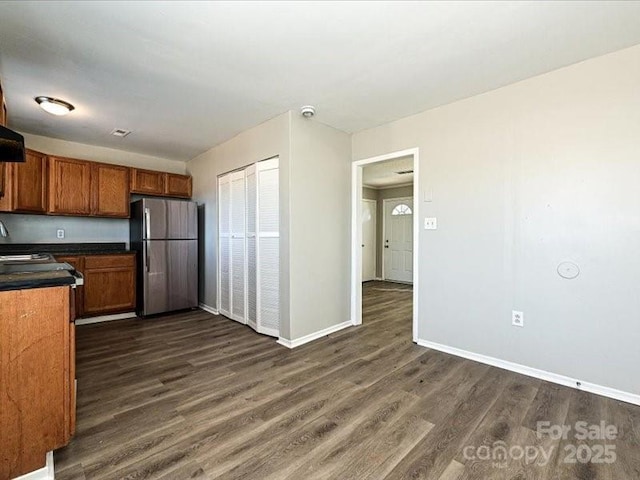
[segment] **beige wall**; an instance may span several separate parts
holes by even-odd
[[[349,287],[350,265],[350,252],[344,245],[349,245],[350,231],[350,174],[351,136],[313,120],[307,120],[298,115],[292,115],[291,205],[291,338],[295,339],[350,320],[350,302]]]
[[[438,217],[438,231],[419,231],[419,338],[640,395],[636,369],[640,362],[640,331],[635,313],[640,305],[640,227],[640,46],[636,46],[353,135],[353,160],[416,147],[420,148],[420,197],[428,187],[433,193],[433,202],[420,202],[420,215]],[[561,279],[556,270],[562,261],[576,262],[582,273],[574,280]],[[511,309],[524,310],[525,328],[511,327]]]
[[[122,165],[181,174],[186,173],[186,162],[173,160],[126,151],[90,145],[24,133],[26,147],[38,151],[49,154]],[[126,137],[123,141],[123,146],[126,146]]]
[[[399,187],[378,189],[363,187],[363,199],[376,200],[376,278],[382,278],[382,270],[384,246],[384,240],[383,236],[384,228],[384,214],[383,205],[385,199],[390,199],[406,197],[413,197],[413,186],[403,186]]]
[[[11,214],[0,214],[0,218],[7,226],[11,235],[8,239],[0,239],[0,243],[45,243],[68,242],[129,242],[129,221],[121,219]],[[186,163],[126,151],[94,146],[24,133],[26,147],[44,153],[115,164],[179,173],[186,173]],[[58,229],[65,229],[65,239],[60,240],[55,236]]]
[[[211,149],[188,162],[187,170],[193,177],[193,199],[200,204],[201,251],[200,262],[200,300],[214,309],[217,305],[217,177],[222,174],[271,157],[279,156],[280,192],[280,282],[281,336],[290,340],[289,309],[289,191],[291,113],[287,112],[242,133],[228,141]]]

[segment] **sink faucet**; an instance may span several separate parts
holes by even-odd
[[[4,223],[0,220],[0,237],[7,238],[5,237],[9,237],[9,232],[7,228]]]

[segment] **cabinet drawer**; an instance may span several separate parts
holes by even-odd
[[[97,269],[115,267],[134,267],[135,263],[135,254],[115,254],[113,255],[89,255],[85,257],[84,266],[85,270]]]

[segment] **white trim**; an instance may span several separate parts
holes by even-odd
[[[379,186],[379,187],[363,184],[363,187],[376,190],[384,190],[412,186],[414,182],[412,180],[411,182],[407,182],[399,184],[396,184],[384,186]]]
[[[291,349],[295,348],[325,336],[343,329],[349,327],[353,326],[352,321],[348,321],[335,325],[302,337],[292,340],[281,338],[277,339],[277,343]]]
[[[205,311],[214,315],[219,315],[219,311],[217,309],[207,305],[203,303],[199,303],[199,308]]]
[[[421,346],[478,362],[532,377],[610,398],[621,401],[637,405],[640,405],[640,395],[622,391],[608,387],[587,382],[577,379],[507,361],[492,357],[463,350],[429,341],[418,339],[417,344]]]
[[[39,469],[25,474],[15,478],[14,480],[55,480],[54,471],[54,466],[53,451],[46,452],[46,461],[45,466]]]
[[[137,317],[136,312],[128,312],[124,313],[99,316],[95,317],[76,319],[74,323],[76,326],[92,324],[105,322],[119,320],[128,319]]]
[[[373,263],[374,271],[374,276],[372,280],[376,279],[377,267],[377,253],[378,255],[377,246],[378,248],[377,241],[377,216],[378,214],[377,209],[378,201],[373,199],[367,199],[363,198],[362,201],[365,202],[373,203],[374,209],[374,216],[373,223],[374,227],[373,244],[374,259]]]
[[[419,275],[418,260],[420,215],[419,186],[420,182],[419,169],[419,148],[409,149],[360,160],[352,161],[352,168],[351,203],[352,208],[351,217],[351,319],[352,325],[362,325],[362,263],[361,246],[362,226],[360,221],[361,215],[361,204],[363,183],[362,178],[362,167],[366,165],[410,155],[413,155],[413,168],[414,172],[413,189],[414,211],[413,248],[414,252],[413,259],[413,319],[412,338],[415,343],[418,339],[418,309]]]

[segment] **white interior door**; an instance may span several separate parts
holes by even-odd
[[[413,200],[409,198],[400,198],[396,199],[389,199],[384,201],[384,246],[383,250],[384,264],[384,279],[393,281],[408,282],[413,282]]]
[[[367,281],[374,280],[376,276],[376,232],[377,202],[374,200],[362,199],[362,281]]]
[[[246,212],[246,185],[245,170],[231,173],[230,201],[231,252],[231,318],[242,323],[246,323],[245,315],[246,291]]]
[[[246,235],[247,253],[247,293],[246,316],[247,324],[256,331],[257,329],[257,240],[256,236],[257,226],[257,183],[256,168],[254,164],[246,168],[246,193],[247,231]]]
[[[258,332],[273,336],[279,336],[279,302],[280,298],[279,293],[279,158],[269,159],[256,163],[257,191],[257,327]]]
[[[219,250],[218,261],[218,309],[221,314],[231,318],[231,244],[230,209],[231,175],[227,174],[218,178],[218,246]]]

